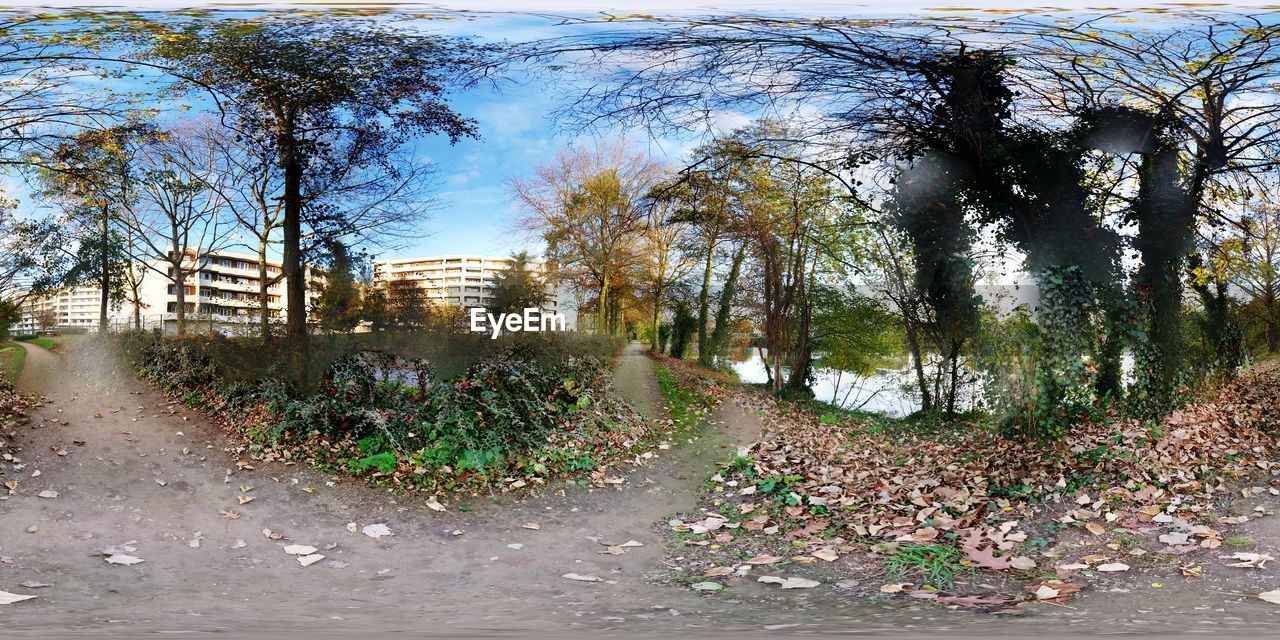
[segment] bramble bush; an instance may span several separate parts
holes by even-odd
[[[167,337],[137,331],[116,336],[113,345],[140,375],[168,392],[203,404],[265,447],[304,447],[316,458],[356,473],[390,474],[409,468],[415,476],[464,476],[481,482],[520,470],[537,474],[591,470],[610,456],[619,456],[642,440],[647,426],[614,392],[605,357],[615,349],[613,339],[568,334],[502,342],[453,377],[442,377],[431,360],[366,349],[335,356],[310,389],[301,389],[285,376],[267,373],[254,380],[228,369],[248,356],[234,350],[253,347],[244,340],[217,336]],[[271,372],[281,366],[258,364],[257,370]]]

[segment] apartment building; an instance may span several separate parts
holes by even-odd
[[[406,280],[415,282],[425,290],[427,298],[434,304],[464,307],[485,307],[493,302],[493,287],[496,276],[511,266],[513,258],[460,254],[418,258],[378,261],[373,264],[373,279],[375,284]],[[574,314],[565,309],[569,302],[555,283],[548,283],[548,301],[544,308],[549,312],[560,311],[568,317],[571,328],[576,326]],[[544,271],[547,265],[541,260],[530,260],[530,267],[538,271]]]
[[[47,328],[60,327],[94,330],[98,327],[100,312],[100,299],[99,288],[88,286],[64,288],[45,296],[30,299],[24,302],[22,318],[10,328],[14,334],[30,334]],[[51,322],[51,326],[46,327],[47,322]],[[115,310],[109,309],[109,314]]]
[[[260,305],[259,288],[260,276],[257,256],[249,253],[222,250],[201,254],[189,248],[184,259],[188,273],[184,279],[184,304],[188,322],[208,323],[206,329],[235,334],[238,325],[248,332],[258,322]],[[99,289],[91,285],[60,290],[52,294],[28,301],[24,306],[23,317],[13,331],[28,332],[41,328],[39,322],[43,310],[53,305],[58,311],[57,328],[80,327],[96,331],[99,317]],[[139,291],[140,313],[145,328],[175,329],[177,313],[177,286],[172,280],[172,267],[165,261],[153,260],[145,271]],[[287,294],[283,279],[268,285],[267,313],[273,322],[284,322],[287,306]],[[114,328],[132,327],[135,306],[130,302],[113,305],[109,312],[109,320]],[[268,280],[279,277],[282,268],[278,262],[268,262],[266,269]],[[308,305],[313,294],[308,290]]]
[[[260,274],[257,255],[232,251],[219,251],[201,255],[189,249],[184,257],[185,269],[189,272],[185,277],[184,302],[187,314],[219,322],[255,322],[258,318],[260,304],[259,289]],[[177,286],[172,280],[172,266],[162,261],[153,261],[140,298],[144,302],[143,315],[163,314],[168,319],[175,319],[177,310]],[[268,316],[277,321],[283,319],[286,308],[285,283],[281,280],[268,285]],[[268,280],[279,277],[281,269],[280,263],[268,262],[265,268]]]

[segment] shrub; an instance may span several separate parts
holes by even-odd
[[[315,451],[323,458],[358,474],[375,470],[388,475],[402,462],[421,473],[486,473],[519,464],[543,470],[580,471],[597,466],[589,448],[627,446],[641,423],[629,406],[613,393],[608,367],[598,355],[612,354],[616,339],[603,336],[576,336],[545,340],[507,340],[503,348],[473,362],[450,380],[439,376],[435,361],[373,349],[362,349],[334,356],[339,351],[330,348],[328,366],[309,389],[273,373],[281,369],[269,352],[252,370],[264,373],[255,380],[233,369],[247,343],[244,339],[209,336],[175,338],[135,331],[112,338],[119,352],[147,379],[194,405],[203,398],[253,438],[278,443],[306,443],[319,438]]]

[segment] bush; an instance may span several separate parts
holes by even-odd
[[[612,355],[616,340],[605,336],[577,336],[545,340],[508,340],[503,348],[472,363],[455,377],[442,378],[433,361],[368,348],[334,357],[309,391],[271,372],[277,368],[260,362],[252,370],[268,372],[253,381],[242,371],[230,371],[246,341],[218,336],[173,338],[138,332],[113,337],[116,347],[143,378],[192,403],[203,397],[250,435],[269,444],[297,444],[319,439],[321,454],[350,449],[331,461],[356,473],[390,473],[402,461],[424,473],[490,470],[527,463],[572,471],[595,467],[595,459],[583,449],[628,441],[640,422],[629,406],[614,394],[607,364],[599,355]]]

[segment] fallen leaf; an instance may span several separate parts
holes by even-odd
[[[996,570],[1003,570],[1012,566],[1012,560],[1007,557],[996,557],[994,548],[979,549],[971,546],[964,546],[962,548],[969,560],[980,567]]]
[[[124,554],[113,554],[105,557],[106,562],[110,564],[128,565],[132,565],[144,562],[142,558]]]
[[[522,528],[530,530],[541,530],[541,525],[537,523],[529,523],[525,523],[521,525]]]
[[[375,539],[392,535],[391,529],[384,523],[369,524],[362,528],[362,533],[367,536]]]
[[[812,588],[820,585],[821,583],[817,581],[799,577],[788,577],[784,578],[773,576],[762,576],[758,578],[757,582],[779,584],[782,589],[808,588]]]
[[[603,582],[603,580],[595,575],[571,573],[568,573],[561,576],[564,578],[571,580],[587,582]]]
[[[233,510],[227,509],[220,509],[218,512],[222,518],[232,520],[240,518],[241,514]]]
[[[283,549],[286,554],[295,555],[309,555],[317,552],[317,547],[306,545],[294,545],[286,545]]]
[[[30,595],[16,594],[5,591],[0,591],[0,605],[6,605],[37,598],[35,595]]]
[[[306,567],[325,558],[324,555],[316,553],[316,554],[305,555],[297,556],[296,559],[301,566]]]
[[[1239,562],[1226,564],[1226,566],[1233,567],[1256,568],[1264,568],[1266,562],[1273,560],[1271,556],[1265,554],[1250,552],[1237,552],[1229,556],[1220,556],[1224,559],[1232,559],[1239,560]]]
[[[246,504],[253,501],[255,497],[244,495],[239,495],[238,498],[238,503],[241,505]]]
[[[1262,592],[1257,594],[1257,597],[1262,600],[1275,604],[1280,604],[1280,590],[1271,590],[1273,591]]]
[[[832,549],[828,548],[824,548],[811,552],[813,556],[828,562],[832,562],[838,559],[839,555]]]
[[[1123,563],[1115,562],[1116,563],[1111,563],[1099,565],[1096,570],[1100,572],[1119,572],[1128,571],[1131,567],[1128,565]]]
[[[35,588],[46,588],[54,586],[53,584],[40,582],[36,581],[29,580],[21,583],[20,584],[21,587],[34,589]]]
[[[1028,571],[1037,569],[1037,563],[1032,559],[1025,556],[1018,556],[1012,558],[1010,562],[1012,568]]]
[[[736,571],[732,566],[713,566],[704,571],[703,575],[707,577],[717,577],[731,575]]]
[[[59,492],[52,490],[44,490],[37,493],[37,497],[51,499],[59,497]]]
[[[434,511],[441,512],[445,511],[446,509],[439,501],[434,498],[428,498],[425,503],[427,507]]]
[[[691,589],[699,591],[716,592],[724,590],[724,586],[720,583],[712,581],[705,581],[692,584]]]
[[[767,554],[761,554],[746,560],[746,563],[752,565],[764,565],[773,564],[783,560],[779,557]]]

